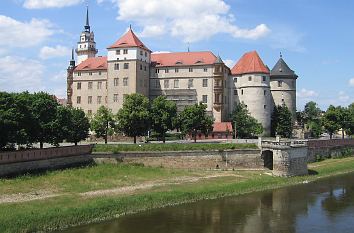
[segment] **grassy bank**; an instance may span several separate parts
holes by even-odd
[[[254,144],[245,144],[223,143],[185,143],[181,144],[173,143],[168,143],[164,144],[160,143],[150,143],[148,144],[140,144],[136,145],[132,144],[118,144],[114,145],[108,144],[109,145],[99,144],[94,146],[94,152],[109,152],[118,153],[122,151],[176,151],[197,150],[217,150],[240,149],[257,149],[258,147]]]
[[[44,199],[24,202],[0,204],[0,232],[31,232],[49,229],[55,229],[113,218],[120,215],[155,208],[200,200],[234,195],[297,184],[307,181],[313,181],[325,177],[354,171],[354,157],[339,159],[332,159],[311,164],[310,168],[316,175],[289,178],[273,177],[266,175],[261,171],[199,171],[177,170],[120,165],[100,165],[93,167],[74,169],[52,172],[39,176],[28,176],[0,181],[0,195],[17,195],[21,187],[28,192],[41,189],[46,189],[61,195]],[[108,195],[82,196],[83,192],[123,187],[156,182],[161,184],[166,181],[176,180],[175,184],[170,182],[165,185],[153,186],[147,189],[141,189],[125,193],[112,193]],[[186,177],[192,177],[196,179],[183,182]],[[201,179],[208,176],[213,178]]]

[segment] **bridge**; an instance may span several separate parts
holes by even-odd
[[[291,176],[304,175],[308,174],[307,162],[308,146],[308,140],[290,140],[282,141],[277,137],[275,141],[269,140],[262,140],[262,138],[259,138],[258,146],[260,147],[261,151],[261,157],[264,162],[264,166],[272,171],[273,175],[278,176]]]

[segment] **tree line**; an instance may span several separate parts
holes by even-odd
[[[64,140],[76,144],[87,137],[89,132],[89,121],[82,110],[59,105],[54,96],[41,92],[31,94],[27,92],[17,93],[12,93],[0,92],[0,149],[14,149],[16,145],[23,147],[30,148],[35,143],[39,143],[41,148],[43,148],[43,143],[49,143],[56,146]]]
[[[326,111],[322,111],[315,102],[311,101],[304,106],[304,110],[296,112],[297,121],[302,128],[308,133],[310,137],[319,138],[321,134],[325,132],[329,134],[331,139],[335,133],[340,130],[342,131],[342,138],[344,138],[345,134],[351,137],[354,133],[354,103],[353,103],[346,107],[330,105]]]

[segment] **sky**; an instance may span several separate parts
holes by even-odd
[[[313,0],[180,0],[48,0],[0,0],[0,91],[18,92],[27,90],[31,92],[46,91],[61,97],[66,97],[66,69],[69,63],[72,48],[76,48],[77,42],[85,24],[86,5],[89,5],[90,29],[94,31],[99,55],[106,55],[108,46],[114,43],[131,25],[134,31],[151,51],[165,51],[172,52],[187,51],[189,46],[191,51],[212,51],[215,55],[219,54],[230,69],[245,52],[256,50],[266,65],[271,68],[275,65],[281,52],[284,59],[299,77],[297,81],[297,106],[300,110],[309,101],[316,101],[324,111],[330,104],[345,106],[354,102],[354,26],[354,1],[348,0],[335,1]]]

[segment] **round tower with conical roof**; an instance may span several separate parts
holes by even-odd
[[[289,109],[292,113],[293,121],[295,121],[296,117],[296,81],[298,77],[293,70],[291,70],[282,57],[282,54],[280,54],[280,58],[273,68],[270,73],[270,83],[271,91],[273,99],[274,106],[281,105],[285,104]]]
[[[243,103],[245,104],[251,116],[253,116],[257,121],[261,123],[264,129],[263,135],[267,136],[270,135],[271,119],[271,115],[273,108],[272,100],[270,90],[270,73],[268,68],[263,62],[256,51],[252,51],[244,54],[231,71],[232,75],[233,83],[231,92],[233,92],[232,99],[233,97],[232,106],[234,108],[236,104]]]

